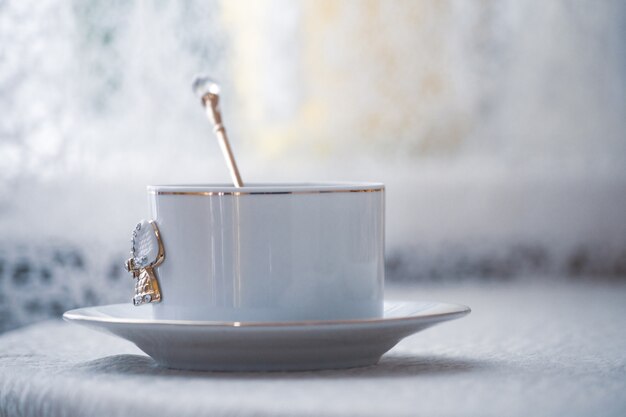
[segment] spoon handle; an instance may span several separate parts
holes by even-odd
[[[225,159],[227,163],[231,178],[236,188],[240,188],[243,187],[243,182],[236,163],[228,138],[225,127],[222,125],[221,120],[215,124],[214,131],[218,139],[218,142]],[[206,106],[207,113],[212,112],[210,106]]]
[[[217,137],[219,145],[221,149],[235,187],[240,188],[244,185],[235,160],[222,119],[219,103],[220,93],[220,89],[219,85],[206,76],[198,76],[194,81],[192,87],[197,96],[201,99],[201,102],[205,109],[207,117],[214,127],[214,132]]]

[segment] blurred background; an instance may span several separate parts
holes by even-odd
[[[146,184],[229,182],[228,173],[203,111],[190,86],[195,74],[206,71],[222,83],[224,120],[245,181],[383,181],[387,186],[387,283],[452,284],[466,281],[545,280],[626,280],[626,3],[612,0],[592,2],[579,0],[389,1],[274,0],[252,1],[128,1],[0,0],[0,331],[61,313],[71,307],[129,301],[133,283],[123,269],[133,225],[148,214]]]

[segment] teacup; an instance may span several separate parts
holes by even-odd
[[[379,183],[330,183],[304,184],[251,184],[241,188],[225,185],[178,185],[148,186],[151,214],[158,231],[164,255],[155,270],[160,292],[160,303],[151,303],[154,318],[161,319],[257,322],[311,321],[376,318],[382,316],[384,276],[384,185]]]

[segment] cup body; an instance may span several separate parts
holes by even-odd
[[[384,276],[384,185],[377,183],[330,183],[326,184],[255,184],[240,188],[224,185],[172,186],[148,186],[148,193],[152,217],[158,225],[165,250],[165,261],[156,269],[163,299],[160,303],[152,304],[153,316],[158,319],[264,322],[373,318],[382,316]]]

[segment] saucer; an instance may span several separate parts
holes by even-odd
[[[134,343],[161,366],[178,369],[224,371],[269,371],[337,369],[372,365],[377,363],[382,355],[388,351],[404,338],[439,323],[463,317],[470,312],[470,308],[462,305],[431,302],[412,302],[390,301],[385,303],[383,317],[374,319],[284,322],[228,322],[165,320],[157,320],[150,317],[151,310],[127,304],[108,305],[71,310],[62,315],[65,320],[114,334]]]

